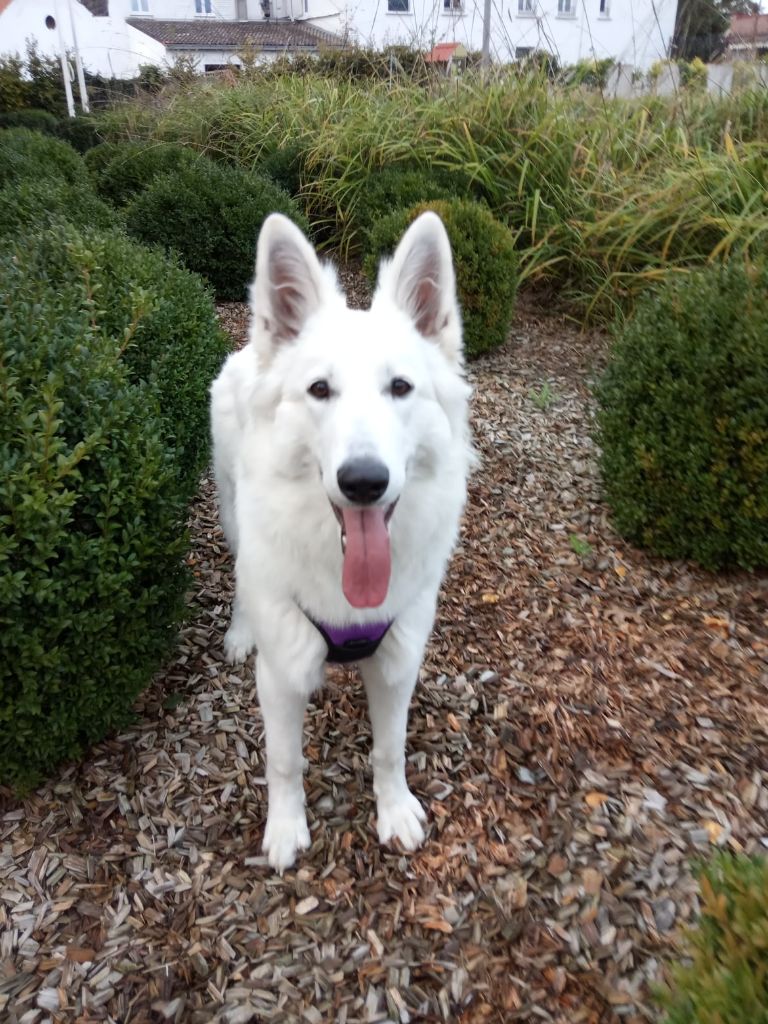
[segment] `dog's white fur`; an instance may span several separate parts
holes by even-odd
[[[471,456],[467,417],[469,390],[462,373],[461,327],[449,241],[438,216],[426,212],[410,226],[390,262],[382,265],[370,312],[349,310],[331,268],[321,266],[309,242],[289,220],[275,213],[265,221],[258,244],[249,345],[229,357],[212,388],[212,430],[221,522],[236,563],[236,596],[225,648],[229,660],[240,660],[257,647],[257,687],[265,722],[269,805],[263,847],[272,866],[282,872],[310,842],[304,807],[302,725],[308,695],[322,683],[326,645],[307,615],[334,625],[395,620],[374,657],[360,663],[373,727],[372,760],[380,842],[398,838],[407,850],[423,842],[424,810],[406,785],[404,752],[408,707],[434,617],[438,589],[457,534]],[[351,505],[338,488],[337,471],[346,458],[371,455],[388,466],[389,484],[378,505],[397,504],[390,522],[392,572],[386,602],[377,608],[354,609],[343,595],[340,527],[331,505]],[[307,389],[318,379],[330,382],[332,397],[318,401]],[[414,389],[402,398],[391,394],[391,380],[404,377]]]

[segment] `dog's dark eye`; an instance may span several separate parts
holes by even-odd
[[[320,400],[324,400],[330,398],[331,390],[327,380],[320,379],[309,386],[308,393],[313,397]]]
[[[391,383],[390,388],[392,396],[398,398],[403,397],[413,390],[413,384],[402,378],[394,378]]]

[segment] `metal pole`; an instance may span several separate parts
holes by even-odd
[[[85,114],[90,113],[89,103],[88,98],[82,62],[80,56],[75,25],[75,20],[73,16],[71,0],[67,0],[71,27],[77,75],[78,79],[79,91],[82,109]]]
[[[486,70],[490,65],[490,39],[491,17],[491,0],[485,0],[484,5],[482,44],[482,51],[481,66]]]
[[[69,117],[74,118],[76,114],[70,79],[70,68],[67,59],[59,15],[58,4],[55,4],[54,7],[58,32],[60,48],[60,58]]]

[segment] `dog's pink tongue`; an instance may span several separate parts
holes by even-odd
[[[387,594],[391,572],[390,541],[385,519],[385,510],[376,506],[362,509],[350,508],[342,509],[346,540],[343,569],[343,591],[350,604],[355,608],[376,607],[383,603]]]

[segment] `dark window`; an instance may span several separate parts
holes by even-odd
[[[409,10],[409,0],[388,0],[388,11],[395,13],[407,13]]]

